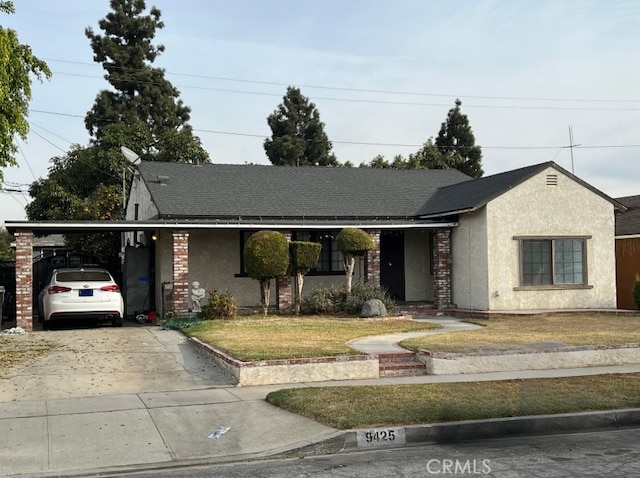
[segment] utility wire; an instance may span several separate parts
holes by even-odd
[[[582,107],[560,106],[529,106],[507,105],[475,105],[466,103],[465,108],[505,109],[526,110],[550,110],[573,111],[640,111],[640,107]],[[400,101],[347,98],[317,97],[313,97],[314,100],[354,103],[394,105],[399,106],[449,107],[451,104],[439,103],[431,103]],[[212,91],[226,93],[252,95],[259,96],[282,97],[282,94],[274,93],[240,90],[196,86],[190,85],[173,85],[177,88]],[[62,72],[54,72],[55,75],[59,75],[90,78],[103,79],[103,77],[92,75]],[[118,81],[152,85],[159,85],[159,82],[142,81],[134,79],[126,79]]]
[[[577,98],[561,98],[514,96],[503,96],[450,94],[406,91],[396,90],[385,90],[358,88],[305,84],[285,83],[260,80],[213,76],[174,72],[168,71],[163,69],[165,73],[170,75],[204,79],[254,84],[259,84],[277,86],[296,86],[302,88],[318,89],[338,91],[414,96],[457,98],[485,99],[515,101],[536,101],[559,102],[581,102],[604,103],[640,103],[640,99],[599,99]],[[68,60],[45,58],[44,61],[99,67],[103,64]],[[110,66],[114,69],[139,71],[144,69],[142,68],[137,69],[126,67]]]
[[[361,145],[366,146],[382,146],[405,147],[422,147],[425,143],[396,143],[374,142],[342,141],[338,140],[331,140],[331,143],[336,144]],[[193,132],[200,132],[213,134],[239,136],[264,139],[269,138],[269,135],[206,129],[201,129],[193,128]],[[559,149],[566,148],[566,146],[491,146],[477,145],[484,149],[526,150],[534,150]],[[590,149],[625,148],[631,148],[640,147],[640,144],[629,144],[627,145],[605,145],[579,146],[579,148]],[[36,113],[54,115],[77,118],[84,118],[83,115],[64,113],[42,110],[30,109],[29,112]]]

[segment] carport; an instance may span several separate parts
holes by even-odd
[[[118,232],[122,233],[133,232],[146,232],[153,236],[159,229],[172,230],[173,246],[172,271],[173,293],[173,300],[169,311],[176,315],[183,315],[188,313],[188,233],[185,229],[189,225],[178,222],[157,221],[6,221],[5,228],[16,238],[16,258],[15,262],[16,276],[16,325],[27,331],[33,331],[33,239],[35,235],[83,233]]]

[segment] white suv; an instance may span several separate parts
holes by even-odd
[[[57,319],[80,318],[103,320],[110,320],[114,327],[122,327],[124,312],[124,302],[119,287],[107,270],[100,268],[67,268],[53,270],[50,279],[38,296],[39,310],[39,320],[43,325],[43,329],[48,329],[51,322]]]

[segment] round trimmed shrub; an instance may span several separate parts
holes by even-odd
[[[259,231],[250,236],[245,245],[244,252],[245,267],[248,275],[252,278],[259,280],[270,279],[286,275],[289,263],[289,250],[287,238],[279,232],[266,230]]]
[[[337,249],[344,254],[363,255],[368,251],[374,249],[374,245],[373,241],[368,233],[361,229],[355,228],[343,228],[337,237]]]

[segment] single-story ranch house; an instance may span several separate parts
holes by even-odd
[[[318,241],[323,245],[319,266],[308,274],[304,285],[307,292],[319,285],[344,284],[342,258],[336,247],[336,235],[344,227],[357,227],[369,232],[376,246],[357,265],[354,280],[369,281],[385,287],[400,301],[432,301],[435,307],[491,311],[546,309],[611,309],[616,307],[616,281],[614,235],[615,215],[625,207],[551,161],[473,180],[456,170],[403,170],[375,169],[143,162],[138,165],[128,197],[126,220],[106,224],[76,223],[87,230],[128,231],[127,248],[150,251],[155,287],[155,308],[180,314],[189,312],[189,285],[196,280],[207,290],[230,291],[241,306],[259,306],[259,284],[245,274],[242,254],[244,243],[253,232],[264,229],[282,231],[289,239]],[[56,224],[17,222],[6,225],[17,237],[18,257],[28,253],[33,234],[56,230]],[[291,310],[292,280],[286,277],[278,281],[272,304],[282,311]],[[17,269],[29,267],[18,260]],[[23,278],[23,293],[28,292]]]
[[[621,309],[637,309],[632,294],[636,275],[640,275],[640,195],[619,198],[615,199],[626,207],[625,211],[616,216],[616,242],[616,261],[617,307]]]

